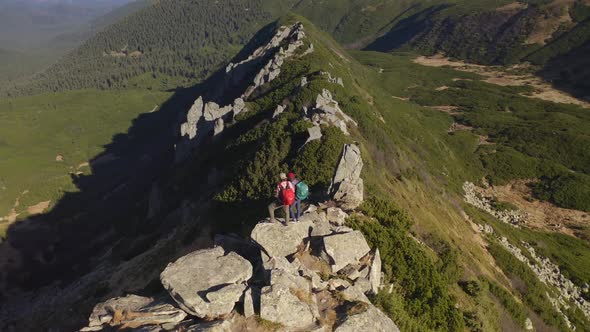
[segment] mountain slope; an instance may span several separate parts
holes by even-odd
[[[108,27],[94,36],[59,62],[33,79],[31,83],[20,87],[16,91],[22,93],[34,93],[42,91],[58,91],[85,88],[125,87],[129,79],[144,73],[164,74],[184,78],[192,82],[206,77],[222,63],[238,52],[254,33],[272,20],[277,14],[272,14],[281,7],[281,3],[259,0],[245,0],[238,3],[166,0],[158,2],[139,11]]]
[[[523,328],[529,316],[536,328],[583,329],[589,322],[576,306],[551,305],[551,298],[571,303],[558,286],[540,282],[533,269],[510,254],[502,237],[532,260],[531,253],[521,241],[531,244],[537,254],[551,259],[578,288],[590,280],[588,269],[590,248],[586,241],[568,235],[506,224],[491,216],[497,210],[480,210],[463,201],[465,181],[477,183],[485,176],[507,180],[529,170],[529,162],[547,162],[521,146],[511,146],[500,125],[508,123],[535,133],[534,119],[577,122],[569,134],[583,136],[588,120],[581,108],[525,99],[517,90],[480,82],[480,76],[442,68],[423,67],[410,61],[412,57],[361,51],[349,53],[303,18],[289,17],[261,31],[232,63],[194,89],[176,92],[172,107],[139,118],[127,134],[118,136],[94,162],[91,174],[80,178],[80,193],[69,194],[49,213],[10,226],[7,240],[0,248],[2,254],[18,258],[3,267],[7,306],[2,308],[2,321],[28,331],[53,327],[74,328],[85,325],[90,309],[101,300],[129,292],[161,296],[158,276],[167,263],[197,248],[210,247],[214,234],[235,232],[247,234],[264,215],[275,184],[274,174],[294,169],[311,187],[314,201],[322,202],[344,143],[357,142],[366,163],[362,173],[367,202],[352,215],[347,224],[363,232],[372,246],[380,248],[386,280],[394,285],[373,299],[403,330],[504,330],[508,324]],[[297,19],[303,22],[305,35],[294,50],[281,42],[254,52],[260,46],[266,45],[281,25],[292,26]],[[322,139],[305,144],[312,123],[319,123]],[[555,146],[541,140],[534,147],[556,151],[577,146],[569,143]],[[424,106],[448,106],[449,99],[456,103],[455,115]],[[461,120],[477,126],[471,130],[448,130]],[[174,141],[176,155],[183,154],[182,162],[173,164],[170,154]],[[488,132],[494,148],[480,140]],[[559,154],[552,156],[552,163],[577,161],[559,159]],[[209,106],[199,114],[199,98]],[[515,166],[505,174],[504,164]],[[495,200],[496,209],[507,208]],[[505,163],[506,158],[525,161]],[[176,137],[170,137],[172,123]]]

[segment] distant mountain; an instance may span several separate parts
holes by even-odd
[[[82,45],[36,78],[32,84],[22,88],[20,92],[29,93],[86,88],[99,88],[124,87],[129,79],[145,73],[157,73],[194,80],[202,79],[231,57],[235,55],[257,31],[277,17],[281,13],[286,12],[294,1],[249,0],[204,2],[195,0],[180,1],[161,0],[130,15],[115,13],[113,17],[94,22],[98,25],[106,24],[118,17],[125,17],[96,34]],[[134,11],[137,7],[126,7]]]
[[[50,39],[65,33],[70,33],[82,28],[82,26],[122,5],[128,4],[132,0],[98,0],[72,1],[50,0],[45,1],[35,0],[28,1],[4,0],[0,3],[0,44],[4,49],[27,50],[43,47]]]

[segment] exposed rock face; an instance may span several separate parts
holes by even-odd
[[[223,118],[220,118],[215,121],[214,131],[213,135],[216,136],[222,133],[225,127],[224,126],[224,122]]]
[[[300,300],[289,288],[283,287],[277,285],[263,288],[261,298],[261,318],[274,322],[279,323],[289,328],[302,329],[308,328],[314,324],[314,315],[308,305]]]
[[[356,263],[364,256],[369,253],[370,249],[364,237],[360,231],[355,231],[347,233],[331,235],[324,237],[324,245],[327,253],[333,261],[332,268],[332,272],[338,272],[347,265]]]
[[[339,164],[329,189],[329,192],[333,199],[340,204],[343,209],[350,210],[357,208],[362,203],[364,194],[364,186],[363,181],[360,175],[363,165],[360,149],[355,145],[345,145]]]
[[[525,322],[525,330],[530,331],[534,330],[534,327],[532,322],[530,318],[527,318]]]
[[[399,332],[398,327],[383,313],[378,309],[376,307],[370,306],[368,310],[362,313],[348,317],[343,323],[334,330],[336,332],[347,332],[370,331],[378,331]]]
[[[333,99],[331,92],[326,89],[323,89],[322,93],[317,96],[314,109],[307,111],[307,115],[315,125],[333,125],[340,129],[345,135],[349,136],[348,125],[350,123],[357,127],[357,123],[340,109],[338,102]]]
[[[516,210],[511,210],[499,211],[494,208],[491,203],[493,198],[483,196],[477,191],[477,187],[471,182],[464,182],[463,189],[465,193],[464,198],[466,202],[491,214],[505,223],[516,226],[522,223],[526,223],[528,218],[527,214],[524,212]]]
[[[262,69],[254,77],[252,85],[246,89],[243,95],[244,98],[248,98],[258,87],[271,82],[279,76],[282,66],[286,59],[293,57],[295,53],[304,43],[305,33],[302,23],[297,23],[291,27],[281,27],[270,43],[260,49],[255,51],[252,58],[240,64],[243,65],[261,58],[262,57],[268,57],[273,50],[278,49]],[[232,69],[238,66],[232,65]]]
[[[135,295],[127,295],[129,296],[111,299],[96,305],[91,314],[88,327],[82,329],[81,331],[98,331],[103,330],[104,326],[108,326],[124,328],[136,328],[148,325],[155,325],[171,323],[174,324],[181,322],[188,315],[183,311],[176,308],[168,303],[160,301],[154,301],[154,299]]]
[[[348,214],[343,211],[339,208],[331,207],[327,209],[327,217],[329,222],[335,225],[340,226],[344,225],[345,221],[348,216]]]
[[[344,84],[342,78],[338,77],[332,77],[331,73],[322,71],[320,74],[326,77],[330,83],[341,85],[343,88],[344,86]]]
[[[296,223],[291,223],[286,226],[280,223],[260,223],[256,225],[251,235],[252,239],[263,247],[270,257],[284,257],[289,255],[295,253],[304,240],[308,236],[313,224],[311,221],[301,221]]]
[[[226,68],[226,82],[217,92],[209,94],[216,97],[228,89],[243,83],[253,71],[258,70],[248,88],[230,105],[221,106],[211,101],[204,103],[203,98],[198,98],[187,114],[186,121],[180,126],[181,141],[175,146],[176,152],[175,159],[177,163],[186,159],[201,143],[205,137],[212,135],[218,135],[224,130],[225,122],[232,119],[237,115],[247,110],[244,101],[261,86],[271,82],[277,78],[281,71],[281,67],[287,59],[293,57],[298,49],[304,45],[305,32],[302,23],[297,23],[290,27],[282,26],[268,43],[254,51],[248,58],[236,64],[230,63]]]
[[[162,284],[183,310],[200,318],[216,318],[230,313],[233,309],[235,304],[241,297],[246,287],[245,282],[252,277],[252,266],[247,260],[232,252],[226,255],[222,247],[216,247],[212,249],[196,251],[168,265],[161,275]]]
[[[272,118],[274,119],[278,117],[280,114],[284,112],[285,108],[284,106],[280,105],[278,105],[274,113],[273,114]]]
[[[373,260],[370,270],[369,280],[371,288],[371,293],[373,294],[377,294],[381,285],[381,259],[379,249],[376,249]]]
[[[321,128],[318,126],[314,126],[310,128],[308,128],[308,132],[309,136],[306,142],[304,143],[306,144],[312,141],[321,139],[323,135],[322,136]]]

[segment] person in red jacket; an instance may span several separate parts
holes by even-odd
[[[287,190],[292,190],[293,194],[295,192],[295,188],[291,182],[287,179],[287,175],[284,173],[280,173],[280,181],[277,185],[275,192],[275,200],[268,205],[268,208],[271,222],[277,222],[274,215],[276,209],[283,208],[285,216],[285,224],[289,223],[289,209],[290,205],[284,203],[284,192]]]

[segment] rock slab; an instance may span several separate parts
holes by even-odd
[[[310,230],[313,226],[312,221],[302,221],[294,223],[289,223],[287,226],[280,223],[261,223],[257,224],[251,234],[252,239],[265,249],[270,257],[284,257],[295,253],[304,239],[308,237]]]
[[[349,144],[344,146],[341,158],[330,186],[329,192],[333,199],[345,210],[351,210],[356,208],[362,203],[364,196],[364,183],[360,176],[363,166],[363,162],[358,145]]]
[[[371,305],[370,305],[367,311],[353,316],[348,316],[344,322],[333,331],[336,332],[347,332],[370,331],[396,332],[400,331],[393,321],[377,308]]]
[[[342,234],[338,234],[324,237],[324,245],[326,253],[328,254],[333,261],[332,268],[332,272],[337,272],[349,264],[355,264],[363,257],[369,253],[370,249],[363,235],[360,231],[354,231]]]
[[[163,286],[183,310],[200,318],[216,318],[230,313],[233,309],[235,304],[241,298],[246,287],[245,282],[252,277],[253,269],[251,263],[234,252],[224,255],[224,249],[220,247],[197,251],[180,258],[176,262],[169,264],[160,276]]]

